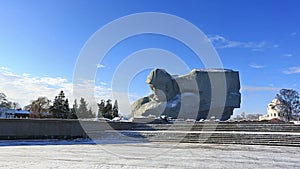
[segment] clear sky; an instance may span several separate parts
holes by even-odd
[[[2,0],[0,7],[0,92],[4,92],[10,100],[17,101],[23,106],[39,96],[46,96],[51,100],[62,88],[71,98],[73,73],[79,53],[86,42],[97,30],[110,22],[123,16],[140,12],[162,12],[178,16],[194,24],[207,35],[216,49],[225,68],[234,69],[240,72],[242,100],[241,108],[235,110],[235,115],[242,112],[251,113],[265,113],[267,104],[271,101],[281,88],[291,88],[300,91],[300,40],[300,2],[296,0],[251,0],[247,1],[233,0],[206,1],[194,0],[181,1],[177,0],[126,0],[122,1],[108,0],[86,0],[79,1],[67,0],[19,1],[15,0],[7,1]],[[173,39],[155,35],[142,35],[129,38],[116,45],[107,55],[101,63],[95,63],[99,69],[95,80],[97,98],[110,98],[112,76],[115,69],[122,60],[135,51],[147,48],[160,48],[171,52],[181,57],[190,68],[203,68],[202,63],[194,59],[193,53],[185,46]],[[130,92],[131,101],[150,92],[149,88],[145,83],[145,79],[150,70],[147,70],[137,75],[131,83]]]

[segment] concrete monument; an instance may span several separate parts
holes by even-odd
[[[191,119],[195,119],[197,120],[210,118],[213,116],[218,119],[223,120],[229,119],[233,112],[233,108],[239,108],[241,99],[239,73],[235,71],[227,69],[194,69],[189,74],[180,76],[176,75],[171,75],[163,69],[154,69],[149,75],[146,81],[149,85],[153,93],[148,96],[138,100],[131,105],[132,113],[132,117],[145,116],[153,115],[158,117],[164,115],[175,118]],[[223,102],[218,103],[218,97],[212,98],[212,90],[219,92],[223,92]],[[211,84],[212,80],[213,79],[214,84]],[[219,104],[212,104],[212,102],[217,103]],[[222,87],[218,87],[218,85],[222,85]]]

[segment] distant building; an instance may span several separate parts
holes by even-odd
[[[280,105],[280,101],[278,99],[274,99],[273,101],[268,104],[267,109],[267,114],[259,117],[259,119],[260,121],[265,120],[269,120],[276,119],[284,121],[287,121],[286,116],[285,118],[283,112],[280,112],[280,109],[278,105]]]
[[[30,113],[31,112],[29,112],[25,110],[19,110],[11,109],[3,107],[1,107],[0,110],[0,118],[28,118]]]

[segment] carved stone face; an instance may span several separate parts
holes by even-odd
[[[172,76],[162,69],[154,69],[149,75],[146,82],[149,84],[150,88],[153,92],[154,93],[157,100],[164,101],[169,100],[176,95],[175,90],[174,92],[173,81]]]

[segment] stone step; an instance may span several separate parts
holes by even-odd
[[[163,124],[165,125],[157,124],[146,124],[148,125],[140,126],[136,126],[131,129],[132,130],[169,130],[190,131],[199,131],[203,130],[212,131],[216,130],[217,131],[274,131],[279,132],[277,131],[284,132],[300,132],[300,126],[292,125],[288,124],[288,125],[240,125],[209,125],[211,124],[205,125],[199,125],[179,124],[173,124],[175,125],[169,124]]]
[[[133,137],[139,137],[144,138],[150,141],[163,142],[174,142],[197,143],[208,143],[231,144],[253,144],[276,145],[283,145],[300,146],[300,135],[291,135],[282,133],[280,134],[270,134],[272,133],[264,134],[253,134],[223,133],[199,133],[169,132],[165,132],[161,131],[157,132],[153,131],[149,132],[143,131],[136,131],[134,132],[124,132],[121,134]]]
[[[279,146],[281,145],[300,147],[300,126],[290,124],[234,124],[210,123],[206,124],[202,123],[181,123],[179,124],[134,124],[126,129],[118,128],[113,128],[117,130],[100,130],[96,128],[88,131],[87,134],[93,138],[104,139],[112,139],[142,141],[168,142],[199,143],[231,144],[273,145]]]

